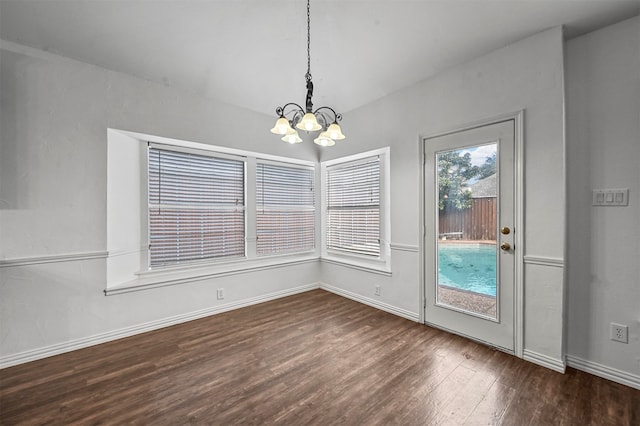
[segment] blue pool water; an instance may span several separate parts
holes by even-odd
[[[496,296],[496,246],[489,244],[440,244],[438,246],[438,284],[492,296]]]

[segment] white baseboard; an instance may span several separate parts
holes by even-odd
[[[84,348],[170,326],[241,308],[320,288],[320,282],[310,284],[267,294],[243,300],[170,317],[95,335],[66,342],[30,350],[6,356],[0,357],[0,369],[9,367]]]
[[[640,376],[600,364],[571,355],[567,355],[567,365],[574,368],[585,372],[591,374],[640,390]]]
[[[321,283],[320,288],[327,291],[376,308],[396,315],[416,322],[420,322],[419,314],[406,310],[372,299],[363,296],[325,283]]]
[[[564,373],[566,368],[566,364],[563,360],[554,358],[525,349],[523,353],[523,358],[527,361],[531,362],[561,373]]]

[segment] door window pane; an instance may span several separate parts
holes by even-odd
[[[497,230],[497,202],[498,198],[497,173],[497,142],[454,150],[442,151],[436,154],[437,177],[436,182],[438,196],[436,208],[437,226],[437,264],[438,268],[436,301],[438,305],[493,319],[497,318],[496,302],[498,291],[496,234]]]

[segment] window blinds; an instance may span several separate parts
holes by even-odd
[[[313,169],[278,165],[267,163],[258,163],[256,171],[256,228],[257,242],[256,249],[258,255],[278,254],[313,250],[315,246],[315,215],[314,176]]]
[[[206,259],[239,256],[245,255],[244,161],[167,150],[149,147],[149,184],[148,188],[149,214],[150,266],[165,266]]]
[[[327,168],[327,214],[326,245],[328,250],[332,250],[373,257],[380,257],[380,161],[378,156],[356,162],[337,165]]]

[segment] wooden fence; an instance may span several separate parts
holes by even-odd
[[[439,228],[438,232],[440,237],[446,236],[449,239],[478,240],[496,240],[496,233],[497,229],[496,218],[497,206],[495,197],[489,198],[480,198],[472,199],[473,203],[471,208],[463,210],[448,209],[439,212]]]

